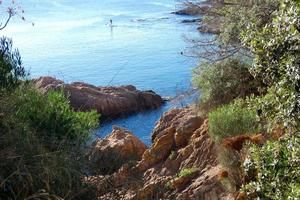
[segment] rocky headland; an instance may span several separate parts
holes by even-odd
[[[223,4],[221,3],[216,3],[209,1],[205,1],[200,3],[187,2],[183,4],[183,8],[179,9],[172,13],[172,14],[181,15],[185,15],[195,17],[194,19],[188,19],[182,20],[182,23],[196,23],[198,26],[197,30],[202,33],[215,34],[220,34],[220,16],[213,10],[216,8],[223,6]],[[203,16],[207,16],[207,19],[203,20]]]
[[[135,86],[131,85],[122,86],[118,87],[109,86],[105,87],[99,87],[89,84],[81,82],[75,82],[68,84],[62,81],[52,77],[41,77],[33,80],[36,87],[43,91],[47,91],[51,89],[56,90],[62,89],[66,94],[67,97],[69,98],[70,104],[75,110],[87,111],[93,109],[97,110],[97,112],[101,114],[101,118],[115,118],[125,116],[129,114],[145,110],[158,108],[163,105],[165,100],[153,91],[150,90],[146,91],[142,91],[138,90]]]

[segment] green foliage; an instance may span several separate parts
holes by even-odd
[[[255,23],[255,29],[257,30],[262,28],[266,24],[271,21],[273,11],[277,9],[279,4],[279,0],[256,0],[252,1],[246,0],[242,0],[234,1],[236,0],[227,1],[227,4],[220,8],[218,8],[216,12],[220,13],[222,16],[221,29],[221,33],[218,37],[219,43],[228,47],[229,46],[234,47],[241,46],[241,31],[246,30],[249,23]]]
[[[245,104],[242,100],[238,100],[228,105],[222,106],[213,111],[209,115],[209,132],[216,143],[220,143],[223,138],[230,137],[243,134],[251,134],[259,132],[259,127],[258,118],[255,111],[247,108]]]
[[[198,172],[199,169],[194,167],[192,168],[183,168],[177,175],[177,177],[185,177],[195,174],[197,172]]]
[[[260,118],[264,121],[263,125],[265,126],[264,129],[271,133],[276,126],[280,124],[284,125],[286,130],[289,132],[293,132],[299,128],[290,125],[294,124],[296,125],[299,118],[299,112],[293,112],[293,109],[285,110],[282,109],[287,108],[291,108],[298,109],[295,106],[295,102],[297,102],[297,96],[293,95],[290,95],[290,91],[285,89],[279,90],[281,91],[276,91],[275,87],[271,87],[264,96],[252,96],[247,99],[248,103],[252,108],[252,109],[260,111]],[[277,97],[281,94],[281,98]]]
[[[244,45],[250,48],[254,56],[254,64],[251,71],[254,76],[264,77],[264,83],[268,85],[269,89],[269,95],[273,95],[274,99],[268,98],[262,98],[261,101],[263,113],[277,113],[274,115],[267,116],[268,120],[280,122],[287,127],[296,129],[299,128],[300,112],[300,69],[299,65],[300,61],[300,53],[299,49],[300,45],[300,21],[299,17],[300,9],[300,1],[283,0],[279,10],[273,13],[274,17],[272,22],[268,23],[264,28],[256,30],[257,22],[251,22],[248,28],[242,34]]]
[[[50,91],[45,95],[32,88],[25,88],[26,92],[26,95],[22,95],[24,88],[19,88],[11,98],[15,98],[10,102],[10,106],[17,108],[16,113],[16,117],[20,120],[25,122],[32,127],[34,127],[46,141],[57,141],[66,140],[70,142],[79,142],[86,141],[90,133],[91,129],[97,126],[99,117],[96,111],[86,112],[76,112],[71,108],[67,99],[62,92]]]
[[[83,146],[88,137],[88,132],[97,126],[98,116],[95,112],[85,113],[76,113],[69,107],[68,102],[61,92],[51,92],[47,94],[43,94],[28,86],[23,86],[10,94],[8,93],[4,96],[0,96],[0,199],[75,199],[93,198],[87,194],[89,187],[84,184]]]
[[[236,107],[232,104],[217,109],[210,114],[210,132],[216,141],[229,136],[255,132],[257,128],[256,110],[259,115],[261,124],[266,125],[270,133],[276,125],[284,125],[286,132],[295,134],[288,134],[278,141],[268,141],[263,147],[252,146],[249,150],[249,157],[244,164],[248,180],[255,176],[253,180],[244,185],[243,190],[247,192],[249,199],[299,199],[300,193],[300,165],[299,161],[300,155],[299,135],[300,123],[300,40],[300,1],[290,0],[256,0],[252,1],[242,0],[228,0],[223,6],[215,8],[215,12],[219,14],[221,19],[221,34],[217,36],[215,42],[208,47],[215,48],[220,48],[207,54],[217,58],[237,57],[244,60],[244,54],[253,57],[253,65],[247,68],[257,81],[264,83],[257,86],[264,86],[263,90],[257,89],[260,93],[247,98],[249,109]],[[233,152],[223,152],[221,156],[222,164],[237,172],[239,161],[239,154],[235,157]],[[211,95],[210,79],[199,80],[202,84],[203,102],[210,105]],[[220,80],[219,86],[226,85],[227,81]],[[240,174],[236,173],[238,181]],[[213,76],[219,72],[209,74]],[[233,100],[233,96],[227,103]],[[218,90],[221,94],[223,90]],[[248,147],[243,150],[248,151]]]
[[[257,94],[258,87],[260,84],[260,80],[254,80],[254,78],[249,71],[250,65],[242,62],[236,59],[227,59],[222,61],[211,64],[207,63],[204,63],[194,70],[193,82],[198,86],[201,94],[200,106],[201,104],[201,110],[207,111],[212,109],[218,106],[223,104],[227,104],[236,98],[244,98],[251,94]]]
[[[19,84],[21,79],[25,78],[27,75],[23,66],[22,65],[21,57],[18,50],[12,48],[12,40],[4,37],[0,39],[0,93],[16,88]]]
[[[295,200],[300,197],[300,134],[296,133],[295,135],[287,135],[278,141],[269,141],[261,148],[253,145],[250,149],[250,153],[244,162],[245,172],[247,173],[252,171],[256,171],[256,178],[245,185],[241,188],[250,196],[256,199],[266,199],[275,200],[288,199]]]
[[[174,189],[173,188],[172,181],[168,181],[165,185],[165,189],[170,190]]]

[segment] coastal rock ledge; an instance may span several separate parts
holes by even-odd
[[[150,90],[146,91],[142,91],[138,90],[135,86],[129,85],[117,87],[110,86],[104,87],[99,87],[85,83],[81,82],[75,82],[68,84],[60,80],[56,79],[52,77],[45,76],[33,80],[36,87],[44,91],[47,91],[51,89],[57,90],[62,88],[69,98],[70,104],[74,109],[84,111],[95,109],[101,114],[101,117],[108,118],[108,117],[113,118],[125,116],[132,113],[137,112],[144,110],[153,109],[160,107],[164,102],[163,98],[154,92]]]
[[[98,200],[177,200],[235,200],[235,195],[225,186],[223,175],[224,169],[218,159],[217,153],[218,149],[208,133],[208,119],[199,116],[195,107],[190,106],[185,108],[178,108],[172,109],[165,113],[157,123],[152,133],[152,145],[146,149],[143,146],[141,149],[143,153],[135,163],[128,162],[120,166],[112,173],[104,175],[93,174],[85,178],[85,181],[95,187]],[[128,143],[123,142],[123,138],[132,137],[125,129],[118,128],[105,138],[105,145],[99,143],[105,149],[113,144],[117,143],[118,149],[133,149],[127,147]],[[92,146],[92,152],[102,152],[99,145]],[[116,137],[121,138],[120,142],[115,141]],[[227,177],[232,178],[231,173]],[[141,145],[133,145],[137,147]],[[141,142],[134,142],[138,144]],[[101,167],[101,165],[96,166]]]

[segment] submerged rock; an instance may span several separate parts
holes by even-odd
[[[202,22],[202,19],[200,18],[196,18],[198,19],[185,19],[180,22],[182,23],[191,23]]]
[[[161,97],[151,90],[147,91],[143,91],[137,90],[135,86],[130,85],[117,87],[110,86],[104,87],[99,87],[81,82],[76,82],[69,84],[63,82],[63,81],[56,79],[52,77],[41,77],[33,81],[38,88],[47,91],[50,89],[63,89],[67,95],[70,101],[70,105],[77,110],[81,110],[85,111],[87,110],[96,109],[100,113],[102,117],[111,117],[113,118],[123,116],[132,113],[144,110],[157,108],[163,105],[164,101]]]

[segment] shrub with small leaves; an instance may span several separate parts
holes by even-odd
[[[299,199],[300,195],[300,133],[292,135],[286,135],[278,141],[268,141],[262,148],[254,145],[249,149],[249,154],[244,163],[244,169],[246,174],[255,171],[256,175],[255,180],[250,181],[242,187],[242,190],[248,194],[248,196],[257,199],[261,199],[280,200],[284,199],[293,200]]]
[[[194,167],[192,168],[183,168],[177,175],[177,177],[186,177],[196,173],[196,171],[197,173],[199,169]]]
[[[209,113],[209,132],[216,143],[220,143],[223,138],[230,137],[238,135],[247,134],[251,134],[259,132],[260,128],[257,115],[255,110],[248,109],[244,101],[242,100],[236,100],[235,102],[227,105],[222,106]]]
[[[264,113],[271,111],[271,115],[267,115],[266,118],[270,121],[283,124],[292,132],[299,128],[300,124],[300,49],[300,20],[299,16],[300,10],[300,1],[286,0],[281,1],[280,8],[272,14],[274,16],[272,20],[261,29],[256,29],[257,23],[256,21],[252,21],[242,35],[244,45],[250,49],[254,56],[254,64],[250,72],[256,77],[263,77],[263,81],[269,87],[269,93],[272,93],[273,97],[272,99],[268,98],[261,99],[261,106]]]
[[[201,96],[200,105],[201,111],[209,111],[221,105],[229,103],[236,98],[244,98],[251,94],[258,94],[258,88],[261,82],[258,79],[254,80],[254,77],[250,74],[249,69],[252,66],[237,59],[227,59],[212,64],[206,63],[202,63],[198,68],[194,69],[193,74],[193,81],[195,85],[199,88]]]

